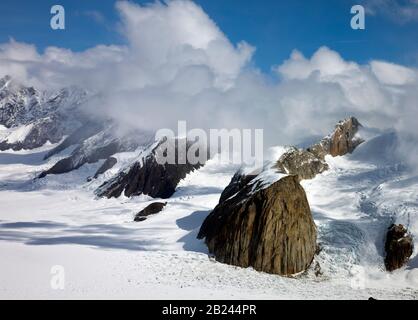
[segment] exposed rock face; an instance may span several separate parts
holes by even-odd
[[[385,244],[386,257],[385,258],[385,266],[388,271],[392,271],[400,268],[405,265],[408,261],[413,252],[413,243],[411,235],[407,234],[407,229],[402,225],[396,225],[392,224],[389,228],[388,231]]]
[[[134,219],[135,222],[138,222],[146,220],[148,216],[156,214],[162,211],[165,206],[166,206],[167,202],[154,202],[149,205],[138,213],[136,215]]]
[[[178,183],[189,173],[195,169],[201,167],[201,163],[193,164],[189,163],[185,156],[179,151],[178,144],[179,139],[175,139],[170,142],[173,143],[176,159],[183,158],[185,163],[169,163],[163,164],[157,159],[166,151],[164,147],[167,140],[163,139],[150,147],[142,153],[139,159],[127,168],[120,172],[117,176],[103,184],[96,192],[98,196],[107,198],[118,197],[123,193],[127,197],[143,194],[156,198],[169,198],[174,193]],[[186,143],[186,152],[190,149],[190,144]]]
[[[318,143],[313,145],[307,148],[306,151],[310,152],[312,154],[317,158],[321,160],[324,160],[326,155],[330,154],[329,153],[329,149],[330,137],[327,137],[323,139]]]
[[[256,270],[283,275],[292,275],[305,270],[312,262],[316,249],[316,229],[305,193],[296,176],[286,176],[266,188],[257,185],[257,181],[250,182],[246,185],[234,196],[220,202],[203,223],[197,238],[204,238],[210,252],[221,262],[243,267],[253,266]]]
[[[93,136],[99,133],[105,129],[106,123],[99,123],[88,121],[86,121],[75,131],[70,135],[64,139],[64,141],[57,146],[51,150],[45,155],[44,160],[48,159],[53,156],[59,153],[67,148],[71,146],[76,145],[80,146],[84,141]]]
[[[73,154],[69,157],[63,159],[59,161],[49,169],[43,172],[39,176],[39,178],[42,178],[49,174],[59,174],[66,173],[79,168],[86,163],[95,163],[101,159],[105,159],[121,150],[121,147],[118,141],[113,141],[109,143],[99,147],[95,147],[94,149],[88,151],[88,153],[83,153],[83,148],[77,148]]]
[[[329,169],[328,165],[323,158],[319,158],[312,153],[306,150],[303,150],[293,147],[288,151],[282,155],[278,161],[276,166],[280,172],[298,176],[299,180],[310,179],[314,178],[317,175]]]
[[[356,118],[352,117],[337,124],[336,128],[330,140],[329,147],[329,153],[333,156],[340,156],[344,155],[348,153],[352,153],[355,148],[364,141],[355,136],[358,130],[361,125]]]
[[[137,135],[133,133],[120,138],[115,136],[114,131],[117,129],[113,126],[110,126],[85,140],[74,150],[70,156],[59,161],[49,169],[43,172],[38,177],[42,178],[49,174],[62,174],[79,168],[86,163],[94,163],[102,159],[107,159],[116,153],[135,150],[140,145],[149,142],[150,137],[146,135]]]
[[[113,157],[109,157],[103,164],[96,172],[94,176],[95,179],[100,175],[104,173],[112,168],[116,165],[117,161],[117,159]]]
[[[256,178],[256,175],[245,175],[239,172],[237,172],[233,177],[231,181],[227,187],[225,188],[220,197],[219,203],[223,202],[237,193],[247,185],[255,178]]]
[[[24,149],[33,149],[41,146],[48,142],[55,143],[59,142],[63,136],[65,131],[60,125],[59,120],[55,117],[49,117],[38,120],[31,124],[27,126],[28,130],[25,130],[24,136],[20,139],[15,141],[10,141],[7,139],[0,142],[0,150],[5,150],[12,149],[16,151]]]
[[[29,113],[33,110],[41,111],[41,93],[36,90],[32,87],[25,87],[14,82],[10,76],[6,76],[0,80],[0,124],[8,128],[22,124],[27,124],[28,122]]]
[[[338,123],[334,131],[331,135],[324,138],[320,142],[309,147],[305,150],[292,147],[284,154],[280,158],[277,162],[276,167],[280,172],[292,175],[297,175],[300,180],[311,179],[317,175],[329,169],[329,167],[325,160],[325,155],[340,156],[353,152],[356,147],[364,141],[360,138],[356,137],[360,124],[356,118],[352,117]]]

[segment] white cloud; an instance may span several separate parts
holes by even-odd
[[[418,21],[418,0],[363,0],[364,4],[366,8],[366,13],[374,15],[378,15],[380,14],[393,20],[401,24]]]
[[[395,85],[405,85],[413,83],[417,81],[417,75],[416,71],[414,71],[406,67],[382,61],[371,61],[371,67],[373,72],[382,84]]]
[[[309,60],[304,57],[303,54],[296,50],[293,51],[289,60],[285,61],[283,64],[276,68],[277,72],[278,72],[287,79],[305,79],[312,75],[313,72],[318,72],[321,79],[326,79],[327,77],[347,74],[358,71],[358,66],[354,63],[344,61],[340,55],[337,52],[333,51],[326,47],[321,47]]]
[[[29,76],[29,65],[35,63],[39,63],[41,58],[37,52],[35,46],[23,43],[16,42],[13,38],[8,43],[0,44],[0,77],[8,74],[12,75],[16,78],[21,81],[27,81]]]
[[[38,53],[35,47],[12,40],[0,45],[0,75],[9,74],[27,83],[39,86],[56,86],[77,85],[98,93],[86,108],[96,116],[110,116],[121,122],[123,127],[138,127],[147,129],[176,128],[177,120],[187,120],[189,128],[264,128],[265,145],[291,144],[313,135],[325,135],[330,131],[337,120],[352,115],[356,116],[366,125],[384,129],[395,128],[404,139],[401,148],[409,159],[417,159],[417,137],[415,119],[417,114],[418,70],[382,61],[372,61],[364,66],[345,60],[340,54],[326,47],[322,47],[309,58],[295,50],[288,59],[275,68],[281,80],[272,82],[270,77],[251,67],[251,58],[254,48],[244,42],[234,45],[200,7],[190,1],[176,0],[166,4],[158,3],[142,6],[128,2],[117,2],[117,8],[121,17],[121,31],[127,40],[125,46],[99,46],[77,53],[64,48],[49,47],[42,53]]]
[[[166,5],[158,2],[147,6],[140,6],[126,1],[117,3],[117,8],[120,12],[123,23],[122,29],[129,42],[137,63],[141,65],[150,76],[157,81],[169,81],[173,79],[181,68],[193,65],[203,65],[209,68],[214,75],[215,85],[222,87],[229,86],[241,69],[250,59],[254,48],[243,42],[234,47],[216,25],[201,8],[189,1],[169,1]]]

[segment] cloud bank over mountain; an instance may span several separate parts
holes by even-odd
[[[48,47],[41,53],[32,45],[12,40],[0,45],[0,76],[8,74],[27,84],[45,88],[77,85],[94,93],[94,97],[86,107],[93,115],[111,117],[120,121],[124,127],[139,127],[145,129],[176,128],[177,120],[187,120],[189,128],[264,128],[265,145],[296,143],[313,135],[321,136],[329,132],[336,120],[352,115],[358,117],[364,125],[381,129],[396,129],[401,139],[400,150],[416,166],[418,138],[415,122],[418,112],[418,70],[384,61],[372,61],[364,65],[345,60],[339,53],[327,47],[321,47],[310,58],[295,50],[287,60],[274,67],[274,76],[263,74],[251,63],[255,48],[243,41],[237,44],[232,43],[227,37],[202,9],[191,1],[175,0],[164,3],[156,3],[144,6],[124,1],[117,2],[116,9],[120,15],[120,31],[126,40],[126,45],[100,45],[82,52],[74,52],[66,48]]]

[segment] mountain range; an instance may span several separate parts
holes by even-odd
[[[276,146],[269,149],[269,156],[257,172],[213,158],[202,164],[159,164],[157,160],[162,145],[168,138],[155,141],[153,132],[139,129],[119,130],[119,124],[112,119],[94,118],[83,110],[90,97],[89,93],[74,87],[53,91],[43,91],[24,86],[7,76],[0,80],[0,198],[7,209],[0,218],[0,251],[10,257],[1,270],[4,275],[23,263],[26,255],[44,256],[41,263],[27,262],[28,274],[19,271],[19,282],[32,284],[28,292],[10,284],[0,288],[0,296],[56,297],[61,294],[65,297],[95,296],[106,293],[114,297],[176,297],[179,291],[186,297],[232,296],[242,298],[368,298],[418,297],[416,238],[418,234],[418,179],[396,154],[399,138],[395,131],[380,131],[368,127],[354,116],[338,120],[328,136],[309,146]],[[66,265],[70,272],[77,270],[80,275],[65,293],[57,293],[36,285],[42,272],[53,260]],[[170,142],[177,146],[181,138],[177,137]]]

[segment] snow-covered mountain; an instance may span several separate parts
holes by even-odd
[[[49,174],[61,174],[75,170],[87,163],[94,163],[104,159],[108,159],[113,155],[117,153],[124,152],[133,151],[142,146],[150,145],[153,141],[153,137],[149,132],[141,131],[130,131],[122,135],[117,134],[117,126],[111,122],[106,122],[100,125],[94,124],[89,122],[80,128],[81,129],[70,136],[54,149],[49,152],[46,156],[46,159],[70,146],[76,146],[71,154],[55,163],[52,167],[42,172],[39,177],[42,178]]]
[[[70,88],[66,88],[56,91],[40,91],[32,87],[27,87],[20,84],[10,77],[5,75],[0,81],[0,150],[14,149],[12,150],[31,149],[40,147],[47,142],[56,143],[61,140],[64,136],[74,132],[82,123],[82,116],[79,108],[87,97],[87,93],[80,89],[74,87]]]
[[[10,116],[2,118],[3,144],[22,136],[26,138],[34,127],[45,128],[49,143],[39,140],[28,148],[8,148],[0,152],[0,272],[0,298],[185,298],[324,299],[418,298],[418,178],[397,155],[398,135],[394,132],[376,132],[361,127],[359,136],[355,131],[346,132],[345,122],[338,124],[336,130],[318,144],[302,149],[279,146],[272,148],[263,172],[244,181],[236,173],[241,168],[216,158],[208,160],[204,166],[166,171],[154,166],[154,152],[159,143],[152,141],[150,133],[128,132],[117,136],[114,122],[83,122],[77,130],[68,131],[51,141],[52,130],[40,122],[57,116],[53,123],[68,123],[60,111],[80,107],[83,95],[63,94],[51,100],[51,95],[15,85],[6,77],[2,82],[1,109],[10,110]],[[204,221],[219,204],[235,195],[246,184],[251,195],[270,186],[284,177],[298,175],[292,182],[303,187],[316,230],[318,249],[310,266],[306,271],[289,278],[257,271],[252,268],[241,268],[218,262],[210,256],[205,241],[196,239]],[[407,264],[392,272],[385,271],[385,237],[390,224],[403,224],[412,236],[414,250]],[[170,181],[175,171],[175,185],[170,185],[170,196],[160,206],[161,211],[134,222],[135,216],[145,208],[159,200],[142,191],[146,180],[155,190]],[[50,290],[50,268],[57,265],[64,267],[67,277],[65,290]],[[97,193],[116,189],[118,197],[96,197]],[[247,183],[254,183],[258,186],[255,190]]]
[[[83,111],[83,107],[90,97],[87,92],[75,87],[65,88],[55,91],[40,91],[32,87],[26,87],[20,84],[10,77],[6,76],[0,80],[0,150],[29,150],[41,147],[48,143],[57,145],[45,155],[45,160],[72,146],[73,151],[40,173],[39,177],[42,178],[49,174],[60,174],[77,169],[86,163],[94,163],[100,160],[107,159],[115,153],[134,150],[140,146],[147,145],[152,142],[152,134],[138,130],[128,130],[124,134],[112,120],[95,119]]]

